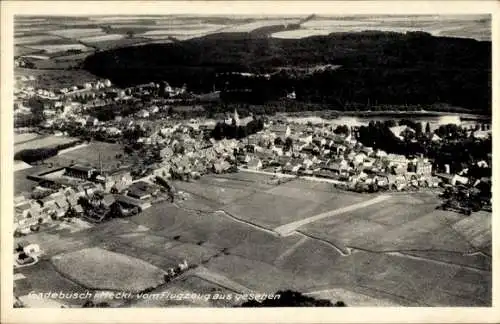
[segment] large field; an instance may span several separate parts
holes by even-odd
[[[25,138],[21,140],[14,144],[14,154],[23,150],[32,149],[48,148],[52,148],[61,145],[73,142],[77,140],[76,138],[67,137],[63,136],[33,136],[31,139],[29,135],[23,135]]]
[[[40,244],[49,257],[67,252],[96,247],[142,260],[164,271],[184,260],[199,267],[178,281],[162,286],[159,291],[175,292],[236,291],[249,290],[261,293],[271,293],[281,289],[293,289],[334,300],[344,298],[348,305],[465,306],[491,306],[491,258],[484,254],[463,254],[491,244],[491,215],[483,212],[474,214],[470,218],[454,213],[434,210],[436,199],[428,194],[399,194],[369,206],[309,223],[287,237],[280,236],[273,230],[276,225],[311,216],[315,214],[372,199],[371,195],[361,195],[336,191],[327,184],[295,180],[279,185],[272,185],[269,176],[241,172],[236,174],[203,177],[199,182],[174,184],[178,190],[194,192],[188,200],[156,205],[133,217],[115,220],[75,233],[65,232],[39,233],[31,236],[30,241]],[[229,306],[201,300],[193,301],[138,301],[135,307],[214,306]],[[240,212],[239,219],[222,211],[238,203]],[[247,201],[253,202],[245,208],[240,204]],[[253,210],[258,206],[261,216]],[[211,189],[221,195],[211,194]]]
[[[118,144],[107,143],[103,142],[94,141],[85,146],[68,151],[51,158],[46,161],[48,162],[52,162],[58,165],[64,166],[72,163],[76,163],[89,166],[98,167],[100,161],[102,164],[103,169],[112,168],[116,168],[117,164],[125,161],[116,158],[117,154],[124,154],[122,147]]]
[[[144,261],[124,255],[97,248],[91,248],[55,256],[53,256],[52,261],[57,270],[65,276],[79,283],[83,286],[91,289],[132,292],[140,292],[149,288],[154,288],[163,283],[163,278],[164,272]]]
[[[487,21],[481,18],[485,17],[470,15],[472,16],[461,16],[459,21],[456,17],[450,16],[446,17],[442,16],[438,18],[431,16],[424,16],[406,17],[396,16],[379,18],[375,17],[359,16],[348,17],[348,19],[337,19],[330,17],[316,17],[303,23],[300,29],[279,32],[272,34],[272,37],[278,38],[293,39],[344,32],[360,32],[368,30],[389,31],[405,33],[405,32],[420,31],[427,32],[436,36],[441,36],[473,38],[480,40],[491,40],[491,31]]]

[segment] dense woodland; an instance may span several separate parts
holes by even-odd
[[[188,85],[190,90],[200,93],[211,91],[215,88],[222,91],[221,97],[224,102],[243,102],[253,104],[262,104],[281,98],[291,91],[295,91],[298,101],[320,104],[325,109],[350,110],[369,110],[371,106],[400,105],[403,110],[405,105],[429,105],[437,103],[444,103],[487,114],[491,113],[491,42],[445,37],[436,37],[420,32],[403,34],[391,32],[374,32],[338,33],[301,39],[277,39],[247,34],[220,34],[179,42],[129,47],[100,52],[88,57],[83,64],[84,68],[99,76],[109,78],[116,84],[123,86],[165,80],[174,86]],[[304,68],[323,64],[340,65],[340,68],[310,73],[304,72]],[[256,76],[243,76],[224,72],[248,72]]]

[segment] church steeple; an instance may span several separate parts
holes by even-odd
[[[240,121],[238,113],[236,108],[235,108],[233,117],[234,123],[235,123],[237,127],[238,126],[240,125]]]

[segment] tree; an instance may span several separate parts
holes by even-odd
[[[425,132],[426,134],[430,134],[431,133],[430,124],[429,122],[426,123]]]
[[[285,141],[285,150],[288,151],[292,149],[293,147],[293,142],[292,138],[288,137],[287,137]]]
[[[240,307],[344,307],[346,304],[340,301],[333,305],[329,300],[321,299],[316,299],[312,297],[307,296],[299,292],[288,290],[284,291],[279,291],[275,294],[279,296],[279,298],[274,299],[266,299],[262,301],[250,300],[243,303]]]

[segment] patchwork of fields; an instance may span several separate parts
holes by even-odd
[[[316,183],[294,180],[277,185],[266,175],[241,172],[217,176],[207,176],[196,182],[174,182],[177,190],[191,193],[189,200],[155,205],[132,218],[118,219],[75,233],[65,232],[37,233],[29,240],[42,245],[48,261],[53,256],[89,248],[99,248],[143,261],[164,271],[184,260],[200,267],[189,271],[183,279],[159,286],[156,292],[248,291],[271,293],[281,289],[293,289],[334,300],[343,299],[348,305],[463,306],[491,306],[491,258],[484,253],[466,254],[491,244],[491,215],[483,212],[473,214],[470,218],[450,212],[434,210],[437,199],[427,194],[395,194],[390,198],[370,206],[310,223],[285,238],[272,230],[275,226],[311,216],[315,214],[372,199],[373,196],[338,191],[325,183]],[[194,300],[190,301],[131,301],[133,307],[184,306],[232,306],[229,302],[216,304],[210,301]],[[45,260],[40,266],[50,279],[56,275]],[[38,291],[37,283],[29,283],[30,289]],[[57,282],[72,289],[74,283]],[[78,267],[79,260],[75,258],[73,266]]]

